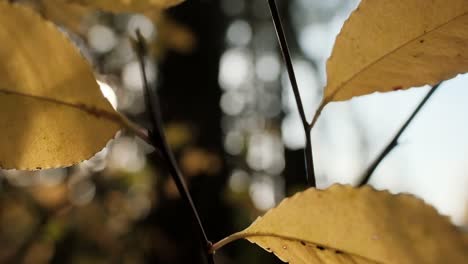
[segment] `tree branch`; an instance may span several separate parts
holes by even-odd
[[[372,162],[370,166],[366,171],[361,181],[358,186],[362,186],[368,184],[371,177],[375,170],[385,157],[398,145],[398,141],[403,132],[405,131],[414,118],[420,111],[426,103],[438,88],[441,83],[439,83],[431,88],[430,90],[420,103],[416,108],[411,115],[395,135],[393,138],[376,159]]]
[[[135,47],[138,57],[142,74],[145,97],[145,101],[153,128],[149,133],[149,137],[154,147],[160,149],[162,156],[175,183],[179,192],[191,210],[194,221],[197,223],[201,239],[205,244],[203,249],[204,255],[208,263],[212,264],[214,263],[213,256],[209,251],[212,245],[207,236],[200,217],[187,187],[183,176],[177,164],[173,154],[167,142],[163,128],[163,124],[159,107],[159,99],[157,93],[149,87],[145,65],[145,59],[147,55],[147,47],[144,39],[138,29],[137,32],[137,41]]]
[[[311,187],[316,187],[316,183],[314,166],[313,159],[312,145],[310,136],[311,128],[310,124],[307,122],[296,78],[287,42],[281,22],[279,15],[278,9],[276,5],[275,0],[268,0],[268,2],[278,39],[289,77],[302,124],[306,139],[306,146],[304,150],[305,159],[306,167],[307,181]]]

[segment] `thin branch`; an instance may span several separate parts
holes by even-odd
[[[210,264],[214,263],[213,256],[209,251],[212,245],[207,236],[200,217],[187,187],[183,176],[177,164],[173,154],[167,142],[163,127],[162,117],[161,116],[159,106],[159,101],[157,93],[149,87],[145,65],[145,59],[147,55],[147,47],[144,39],[138,29],[137,32],[137,37],[136,50],[138,57],[142,74],[145,95],[146,105],[149,111],[150,119],[154,128],[148,133],[153,146],[160,149],[162,156],[166,162],[169,172],[173,178],[179,192],[190,208],[194,219],[198,226],[201,239],[203,240],[205,244],[203,250],[206,259]]]
[[[393,138],[376,159],[372,162],[370,166],[366,171],[361,181],[358,186],[362,186],[368,184],[369,181],[372,175],[378,166],[387,155],[398,145],[398,141],[400,137],[423,107],[426,103],[431,97],[438,88],[441,83],[439,83],[431,88],[427,94],[416,108],[411,115],[395,135]]]
[[[309,124],[307,121],[296,78],[287,42],[281,22],[279,15],[278,9],[276,5],[275,0],[268,0],[269,5],[273,21],[285,63],[297,105],[306,139],[306,147],[304,151],[306,167],[307,179],[310,186],[315,187],[316,183],[313,159],[312,146],[310,136],[311,129]]]
[[[149,138],[148,131],[146,131],[134,123],[125,116],[117,112],[119,115],[120,123],[124,128],[133,133],[138,137],[150,145],[152,145],[151,139]]]

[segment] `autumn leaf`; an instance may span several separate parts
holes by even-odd
[[[105,11],[118,12],[135,12],[142,13],[147,11],[150,9],[163,9],[168,8],[174,6],[183,2],[185,0],[67,0],[67,2],[72,3],[80,4],[86,6],[88,6]],[[65,1],[61,0],[59,1]]]
[[[215,244],[212,248],[215,250],[236,239],[244,238],[275,254],[283,261],[291,263],[453,263],[467,263],[468,253],[462,233],[455,228],[446,217],[440,216],[435,209],[413,196],[404,194],[393,195],[388,192],[377,191],[368,186],[361,188],[353,188],[349,186],[335,185],[326,190],[309,189],[284,200],[279,205],[254,222],[250,227]]]
[[[102,95],[90,67],[70,41],[52,24],[44,20],[30,8],[18,5],[12,5],[0,0],[0,37],[2,41],[0,47],[0,128],[0,167],[6,169],[10,168],[29,170],[68,166],[89,158],[103,148],[120,128],[121,118]]]
[[[337,38],[330,58],[327,63],[327,84],[324,94],[324,98],[317,112],[320,113],[326,104],[332,101],[341,101],[375,92],[385,92],[429,84],[433,85],[443,80],[468,71],[468,30],[466,30],[468,22],[468,0],[435,0],[431,1],[423,0],[362,0],[360,4],[345,23]]]
[[[79,35],[82,35],[86,33],[86,27],[85,23],[87,19],[91,17],[95,10],[89,7],[84,6],[72,3],[69,3],[62,0],[23,0],[18,2],[22,5],[28,6],[33,9],[43,17],[46,19],[51,21],[60,26],[64,26],[67,30]]]
[[[39,11],[46,19],[50,20],[59,25],[64,26],[69,30],[77,34],[83,35],[86,33],[84,25],[84,21],[93,13],[93,10],[89,7],[71,3],[67,3],[60,1],[41,0],[39,3]]]

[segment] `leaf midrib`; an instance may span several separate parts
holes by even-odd
[[[111,112],[88,105],[84,103],[74,103],[63,101],[56,99],[48,97],[41,96],[18,92],[0,88],[0,93],[12,95],[21,96],[28,98],[46,102],[49,103],[70,107],[84,112],[90,115],[94,116],[98,118],[103,118],[109,120],[118,124],[121,124],[121,120],[120,116],[116,113]]]

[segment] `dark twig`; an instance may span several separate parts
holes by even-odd
[[[313,159],[312,146],[310,135],[311,130],[311,126],[307,121],[298,86],[287,42],[281,22],[279,15],[278,9],[276,5],[275,0],[268,0],[269,5],[272,17],[281,49],[290,80],[294,95],[297,105],[306,139],[306,147],[304,151],[306,167],[307,179],[310,186],[315,187],[316,183]]]
[[[361,181],[358,186],[362,186],[368,183],[371,177],[375,170],[385,157],[398,145],[398,141],[403,132],[405,131],[414,118],[420,111],[426,103],[431,97],[438,88],[441,83],[439,83],[431,88],[427,94],[416,108],[411,115],[395,135],[393,138],[376,159],[372,162],[370,166],[366,171]]]
[[[208,263],[212,264],[214,263],[213,256],[209,251],[212,245],[207,236],[200,217],[187,187],[183,176],[177,164],[173,154],[167,142],[163,128],[163,124],[160,112],[158,95],[154,90],[149,87],[145,66],[145,59],[147,55],[147,48],[146,43],[139,31],[137,29],[137,37],[136,50],[141,68],[144,88],[146,105],[148,109],[153,128],[150,132],[150,139],[155,147],[161,150],[162,157],[165,161],[169,171],[176,185],[179,192],[191,209],[192,215],[198,226],[201,239],[205,243],[203,251]]]

